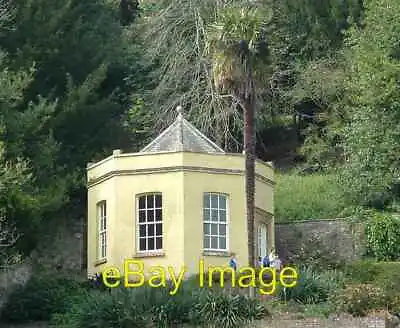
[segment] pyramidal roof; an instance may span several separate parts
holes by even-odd
[[[178,115],[175,121],[155,139],[140,151],[141,152],[149,153],[158,152],[170,152],[174,151],[191,152],[218,153],[224,153],[223,149],[209,139],[194,126],[185,119],[182,114],[182,107],[178,105],[177,109]]]

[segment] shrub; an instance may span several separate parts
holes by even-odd
[[[377,280],[375,279],[379,273],[379,267],[375,261],[369,260],[364,260],[360,261],[356,261],[352,263],[346,265],[345,270],[346,279],[353,283],[359,283],[361,284],[372,283]]]
[[[347,280],[351,283],[356,284],[372,284],[381,288],[391,297],[396,295],[400,295],[400,262],[382,262],[360,261],[349,265],[346,269]]]
[[[52,326],[59,328],[125,328],[146,327],[149,323],[159,327],[169,327],[181,324],[189,324],[194,325],[205,324],[208,328],[216,324],[222,328],[237,327],[244,323],[260,318],[264,313],[264,309],[257,300],[249,300],[241,295],[233,296],[215,292],[209,289],[201,289],[193,286],[193,280],[184,282],[176,295],[170,296],[168,288],[153,288],[146,286],[130,289],[122,288],[112,289],[111,293],[92,290],[66,313],[61,315],[54,315],[52,319]]]
[[[98,291],[92,291],[86,294],[86,296],[72,306],[69,311],[61,315],[59,314],[53,316],[51,323],[51,327],[64,328],[138,328],[145,327],[149,321],[148,314],[141,303],[137,303],[132,299],[130,290],[117,289],[111,293],[106,293]]]
[[[367,223],[366,229],[367,243],[367,250],[368,254],[374,257],[378,260],[395,260],[400,259],[400,219],[394,215],[376,212],[373,216]]]
[[[365,315],[369,310],[390,309],[388,310],[400,311],[400,262],[374,262],[370,260],[365,260],[352,263],[346,267],[345,272],[347,283],[350,284],[347,288],[335,294],[331,299],[339,310],[346,311],[356,315]]]
[[[279,289],[279,298],[282,300],[287,301],[291,300],[305,304],[314,304],[326,302],[328,299],[330,294],[343,286],[343,276],[337,271],[318,272],[314,271],[310,268],[300,268],[298,271],[298,278],[296,286],[286,289],[286,292],[281,286]]]
[[[18,286],[9,296],[1,311],[0,317],[2,321],[20,323],[32,321],[48,320],[53,313],[61,313],[67,311],[70,300],[74,295],[79,294],[81,288],[79,282],[64,276],[44,275],[40,275],[34,274],[24,286]]]
[[[309,175],[283,174],[282,175],[276,174],[277,182],[275,192],[275,216],[280,221],[288,221],[318,219],[328,219],[335,218],[345,209],[346,203],[341,188],[334,175],[313,174]]]
[[[222,293],[218,294],[210,292],[207,292],[205,297],[199,299],[198,303],[195,307],[196,320],[191,321],[194,325],[200,323],[208,327],[223,327],[225,328],[240,327],[253,321],[263,318],[266,313],[265,308],[256,300],[252,300],[240,295],[231,295]]]
[[[368,284],[360,284],[358,285],[354,285],[348,286],[344,289],[337,292],[330,300],[336,307],[340,311],[344,311],[357,316],[364,316],[371,310],[375,310],[386,309],[390,303],[390,299],[383,289],[374,285]]]

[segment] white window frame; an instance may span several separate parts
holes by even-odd
[[[267,223],[263,222],[259,222],[257,231],[258,237],[258,246],[257,244],[258,250],[258,256],[261,257],[262,260],[263,256],[263,254],[261,253],[265,253],[264,255],[268,255],[268,227]],[[266,249],[263,252],[262,248],[263,232],[263,228],[265,228],[265,238],[266,246],[265,244]]]
[[[163,201],[163,196],[161,192],[150,192],[148,193],[136,194],[136,253],[152,253],[163,252],[165,243],[164,236],[164,225],[163,218],[164,214]],[[144,238],[140,236],[140,226],[146,226],[146,234]],[[149,237],[148,232],[148,226],[153,224],[154,228],[154,235]],[[147,207],[147,200],[149,196],[153,196],[153,207]],[[146,249],[142,250],[140,248],[140,239],[146,239]],[[148,211],[153,209],[154,221],[148,221]],[[146,197],[145,208],[140,208],[140,197]],[[156,206],[155,196],[161,196],[161,206]],[[145,211],[145,219],[144,223],[139,221],[141,211]],[[154,238],[154,249],[149,249],[149,238]],[[161,210],[161,220],[156,220],[156,210]],[[161,238],[162,247],[157,249],[157,238]],[[157,224],[161,224],[161,234],[157,234],[157,230],[156,228]]]
[[[97,238],[97,259],[99,260],[103,260],[107,258],[107,203],[104,199],[96,204],[97,206],[97,233],[98,231]]]
[[[202,236],[203,250],[211,252],[227,252],[229,249],[229,195],[225,193],[215,192],[204,192],[203,195],[203,204],[202,208],[203,226],[203,232]],[[218,201],[217,208],[212,207],[210,203],[210,195],[218,196]],[[218,214],[218,221],[211,221],[211,210],[217,210]],[[218,248],[212,248],[211,244],[212,237],[218,237]],[[211,233],[211,224],[217,224],[217,235]],[[220,208],[220,197],[225,197],[225,209]],[[210,236],[210,247],[206,247],[204,240],[206,236]],[[219,247],[220,238],[225,237],[225,248]],[[225,215],[226,217],[225,221],[220,221],[220,212],[225,210]],[[225,235],[220,235],[219,230],[221,225],[225,225]],[[209,220],[207,220],[204,214],[206,210],[209,210]],[[209,234],[205,234],[205,225],[209,225]],[[210,204],[204,204],[204,199],[207,195]]]

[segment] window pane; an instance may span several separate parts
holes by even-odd
[[[210,208],[210,198],[208,193],[204,193],[203,198],[203,207],[206,208]]]
[[[146,206],[145,201],[146,197],[145,196],[141,196],[140,198],[139,196],[139,209],[144,209],[146,207],[145,204]]]
[[[156,249],[162,249],[162,237],[157,237],[156,240]]]
[[[211,208],[218,208],[218,195],[214,194],[212,195],[211,196]]]
[[[204,245],[203,247],[206,249],[209,249],[211,245],[210,244],[210,237],[208,236],[204,236],[204,241],[203,239]]]
[[[106,202],[104,201],[102,205],[103,212],[103,216],[106,216]]]
[[[146,220],[146,214],[145,210],[139,210],[139,222],[145,222]]]
[[[207,235],[211,234],[210,233],[210,224],[208,223],[204,223],[203,228],[203,233]]]
[[[222,209],[226,209],[226,196],[224,195],[220,195],[219,200],[219,208]]]
[[[219,224],[219,235],[224,236],[226,235],[226,225],[224,224]]]
[[[147,222],[154,222],[154,210],[152,209],[148,210],[147,211]]]
[[[160,236],[161,234],[162,236],[162,224],[157,224],[156,227],[156,235]]]
[[[103,225],[102,229],[105,230],[106,230],[107,225],[107,221],[106,216],[104,216],[102,222],[103,220]]]
[[[156,221],[162,221],[162,209],[157,209],[156,212]]]
[[[203,215],[204,221],[210,221],[210,210],[208,209],[204,209],[203,211]]]
[[[153,224],[149,224],[148,227],[148,236],[154,236],[155,228]]]
[[[212,235],[211,240],[211,248],[214,249],[218,249],[218,237],[213,237]]]
[[[226,211],[224,210],[220,210],[219,213],[219,221],[222,222],[226,222]]]
[[[154,208],[154,195],[148,195],[147,198],[147,208]]]
[[[211,235],[218,235],[218,224],[211,224]]]
[[[144,238],[140,238],[139,241],[139,250],[142,250],[140,251],[146,250],[146,239]]]
[[[146,235],[146,225],[140,225],[139,228],[139,237],[145,237]]]
[[[226,238],[224,237],[220,237],[219,240],[219,249],[226,249]]]
[[[162,207],[162,195],[156,195],[155,198],[155,203],[156,207]]]
[[[154,250],[155,243],[154,242],[154,238],[148,238],[148,250]]]
[[[215,210],[211,210],[211,221],[213,222],[217,222],[218,220],[218,211],[216,208]]]

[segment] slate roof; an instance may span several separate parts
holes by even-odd
[[[182,109],[179,105],[177,109],[178,115],[175,121],[155,139],[140,151],[141,153],[166,152],[178,151],[187,152],[219,153],[224,153],[223,149],[209,139],[194,126],[185,119],[182,114]]]

